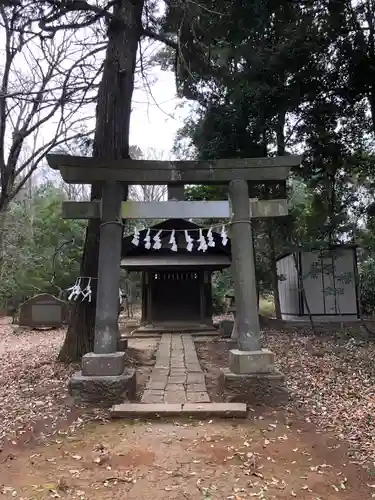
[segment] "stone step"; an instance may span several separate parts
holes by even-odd
[[[178,404],[146,403],[125,403],[113,406],[110,410],[110,414],[112,418],[158,418],[166,416],[185,416],[203,418],[215,417],[222,418],[245,418],[247,414],[247,408],[246,404],[240,403],[186,403]]]

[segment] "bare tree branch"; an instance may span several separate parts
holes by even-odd
[[[10,7],[0,6],[0,23],[3,27],[5,38],[5,55],[3,67],[0,71],[0,212],[7,210],[9,203],[17,194],[37,168],[46,153],[58,145],[88,133],[82,126],[87,120],[93,118],[93,109],[86,107],[95,101],[103,60],[98,56],[105,46],[101,39],[97,45],[86,46],[84,33],[62,32],[51,38],[40,37],[34,31],[36,18],[31,18],[27,9],[33,3],[21,2]],[[23,153],[29,149],[31,143],[33,153],[26,158]]]

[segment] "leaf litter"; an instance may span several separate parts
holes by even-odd
[[[278,332],[267,336],[267,345],[274,351],[280,367],[287,375],[288,384],[294,403],[302,408],[308,419],[324,429],[332,431],[342,439],[352,444],[353,459],[362,464],[374,457],[374,423],[368,417],[375,408],[373,404],[373,370],[363,358],[374,359],[375,349],[371,344],[364,349],[363,345],[350,339],[336,350],[336,342],[296,335],[290,343],[290,335]],[[72,409],[66,404],[67,382],[71,374],[75,369],[55,362],[65,331],[26,332],[16,337],[9,326],[0,325],[0,356],[2,363],[0,370],[0,393],[3,403],[0,413],[0,437],[9,439],[16,443],[18,438],[33,428],[34,423],[42,419],[49,420],[49,433],[55,433],[59,419],[68,420]],[[245,450],[240,452],[233,450],[232,456],[243,456],[244,476],[253,476],[256,481],[248,485],[258,489],[250,493],[250,497],[266,498],[267,487],[285,488],[285,480],[272,478],[265,482],[261,469],[256,462],[257,455],[248,450],[253,446],[248,436],[243,443]],[[268,424],[270,434],[261,441],[264,452],[277,440],[288,440],[287,434],[271,435],[277,429],[277,424]],[[103,484],[108,487],[122,482],[131,483],[136,479],[130,473],[124,477],[107,477]],[[51,497],[58,498],[69,488],[63,481],[50,486]],[[92,461],[100,466],[107,453],[103,444],[99,444],[92,450],[100,454]],[[215,486],[198,486],[203,498],[210,498],[215,491]],[[341,477],[331,486],[334,491],[343,491],[346,487],[346,478]],[[229,498],[242,499],[243,490],[235,488]],[[85,419],[80,417],[74,420],[73,427],[78,428],[84,425]],[[313,356],[310,349],[324,349],[324,356]],[[323,464],[315,467],[318,473],[331,466]],[[79,468],[81,455],[71,455]],[[79,475],[79,469],[69,469],[72,476]],[[84,498],[86,492],[76,491],[78,495]],[[300,489],[309,491],[309,487],[305,485]],[[356,405],[350,400],[355,397]],[[289,352],[284,351],[287,344]],[[293,491],[292,496],[299,495]],[[198,464],[200,460],[192,460]],[[374,488],[369,482],[368,487]]]
[[[331,336],[321,336],[293,331],[287,332],[270,330],[265,336],[265,343],[275,354],[275,358],[279,367],[287,376],[287,384],[291,397],[293,406],[301,410],[308,423],[312,422],[320,429],[331,432],[339,439],[349,444],[349,454],[352,462],[366,465],[375,464],[375,342],[368,342],[344,333],[337,340]]]
[[[77,365],[68,366],[56,361],[57,356],[65,335],[65,329],[54,330],[34,331],[26,330],[16,334],[10,324],[4,324],[4,317],[0,325],[0,399],[2,403],[0,407],[0,444],[9,440],[14,446],[36,432],[42,440],[52,434],[57,434],[62,423],[69,423],[73,429],[83,426],[85,420],[95,418],[99,411],[90,411],[90,415],[77,417],[78,411],[73,411],[67,400],[67,383],[72,373],[78,369]]]

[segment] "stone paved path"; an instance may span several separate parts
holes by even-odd
[[[210,401],[206,387],[204,374],[200,366],[192,336],[188,334],[163,334],[161,338],[158,350],[156,356],[156,361],[141,401],[144,403],[204,403]]]

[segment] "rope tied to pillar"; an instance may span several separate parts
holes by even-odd
[[[248,220],[235,220],[237,221],[232,220],[227,224],[229,225],[233,225],[239,223],[246,223],[251,224],[251,220],[250,219]]]
[[[111,221],[105,221],[100,224],[100,228],[106,225],[111,224],[119,225],[123,227],[125,227],[125,224],[119,219]]]

